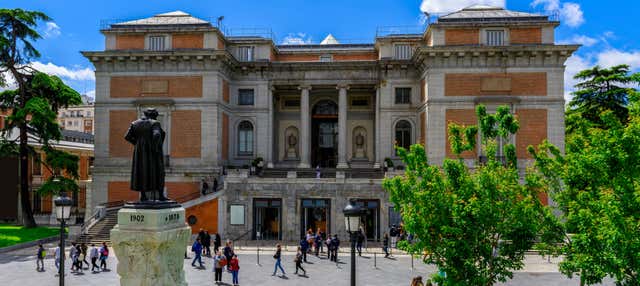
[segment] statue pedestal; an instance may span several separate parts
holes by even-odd
[[[187,285],[183,268],[184,256],[191,233],[191,229],[185,222],[185,209],[174,202],[173,203],[147,204],[128,204],[118,212],[118,223],[111,232],[111,241],[118,260],[117,271],[120,277],[120,285],[124,286],[169,285]]]

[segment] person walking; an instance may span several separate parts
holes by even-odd
[[[296,263],[296,272],[293,274],[298,274],[298,269],[302,270],[304,272],[303,276],[307,276],[307,270],[304,270],[304,268],[302,268],[302,262],[304,255],[304,250],[301,248],[303,247],[298,246],[298,250],[296,253],[296,257],[294,260]]]
[[[46,256],[46,252],[42,244],[38,244],[38,248],[36,254],[36,258],[37,258],[36,262],[37,266],[36,270],[39,271],[45,271],[44,268],[44,259]]]
[[[60,261],[61,253],[62,253],[63,255],[64,251],[61,251],[60,243],[56,248],[54,252],[55,265],[57,269],[57,272],[59,272]]]
[[[227,265],[227,261],[225,256],[223,256],[221,251],[218,251],[213,258],[213,266],[214,264],[213,270],[215,274],[214,275],[214,280],[216,284],[222,283],[222,271],[225,265]]]
[[[90,265],[87,260],[87,256],[88,246],[87,247],[86,243],[81,243],[81,250],[83,257],[82,262],[87,265],[87,267],[86,269],[88,270]],[[81,266],[82,268],[82,263]]]
[[[394,223],[390,229],[389,234],[391,238],[391,243],[390,247],[395,248],[397,243],[397,237],[399,233],[398,232],[397,226]]]
[[[80,246],[79,243],[76,247],[77,258],[76,261],[76,271],[84,272],[83,271],[83,261],[85,260],[85,256],[82,252],[81,244]]]
[[[309,244],[305,237],[303,237],[300,242],[300,246],[298,247],[302,250],[303,260],[305,262],[307,262],[307,253],[309,246]]]
[[[72,243],[72,245],[69,251],[69,256],[71,259],[71,272],[73,272],[77,271],[76,266],[77,268],[78,251],[78,248],[77,248],[75,243]]]
[[[325,244],[327,248],[327,259],[330,259],[332,251],[331,244],[332,238],[331,240],[331,235],[329,234],[325,242]]]
[[[96,263],[99,257],[99,251],[97,247],[92,242],[91,247],[91,248],[89,252],[89,256],[92,264],[91,271],[94,272],[94,269],[98,269],[99,272],[100,268]]]
[[[217,178],[214,178],[213,183],[213,185],[212,192],[216,192],[218,188],[218,182]]]
[[[238,276],[239,274],[239,269],[240,269],[239,265],[239,261],[237,257],[238,256],[234,254],[232,258],[229,263],[229,268],[231,272],[232,276],[232,282],[234,286],[240,285],[239,284]]]
[[[318,257],[320,252],[322,252],[322,248],[323,242],[322,237],[320,233],[320,230],[318,229],[315,235],[314,239],[315,249],[315,253],[316,257]]]
[[[386,259],[389,255],[388,249],[389,247],[389,235],[385,232],[383,236],[383,250],[385,253],[385,257]]]
[[[416,276],[418,277],[414,277],[412,281],[410,286],[424,286],[423,282],[422,281],[422,276]]]
[[[195,267],[195,262],[198,261],[200,269],[204,267],[201,259],[202,251],[203,248],[201,243],[200,238],[197,238],[195,242],[193,243],[192,248],[192,252],[196,253],[195,254],[195,256],[193,260],[191,265]]]
[[[361,256],[362,252],[362,248],[363,244],[365,238],[363,233],[362,228],[360,228],[357,233],[356,249],[358,253],[358,256]]]
[[[100,268],[103,270],[107,270],[107,266],[106,262],[108,258],[109,254],[109,250],[107,244],[106,246],[106,242],[103,242],[101,247],[100,250],[100,259],[99,257],[100,263]]]
[[[286,274],[282,266],[281,265],[281,246],[282,245],[278,244],[276,246],[276,252],[273,257],[276,260],[274,268],[274,272],[273,272],[272,276],[275,276],[277,272],[278,269],[280,269],[284,277]]]
[[[210,248],[211,242],[211,235],[207,232],[209,231],[205,230],[204,239],[202,242],[204,249],[203,249],[205,253],[206,256],[211,257],[211,252]]]
[[[331,246],[332,250],[331,261],[337,262],[338,257],[338,253],[340,242],[339,238],[338,238],[337,234],[334,234],[334,236],[331,241]]]
[[[230,266],[229,262],[230,262],[234,254],[235,254],[233,250],[233,245],[231,241],[229,240],[228,239],[225,246],[223,249],[223,254],[225,257],[228,263],[227,266],[227,270],[230,270]]]

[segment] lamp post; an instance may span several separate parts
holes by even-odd
[[[56,217],[60,222],[60,247],[59,245],[60,253],[59,278],[59,285],[64,286],[64,267],[65,249],[64,234],[65,222],[70,216],[71,208],[73,203],[71,199],[63,192],[62,192],[59,197],[54,200],[55,207],[56,213]]]
[[[345,224],[347,232],[349,232],[350,236],[351,246],[351,261],[350,286],[356,286],[356,259],[355,250],[357,238],[357,233],[360,228],[361,217],[362,213],[362,209],[356,205],[355,201],[350,200],[349,204],[343,209],[343,213],[345,218]]]

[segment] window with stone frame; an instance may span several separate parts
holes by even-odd
[[[241,61],[253,61],[254,59],[254,53],[255,47],[251,46],[241,46],[239,47],[238,48],[238,60]]]
[[[406,60],[411,59],[413,51],[411,45],[407,44],[396,44],[394,47],[394,58],[398,60]]]
[[[149,50],[156,51],[160,51],[168,49],[165,47],[166,36],[162,35],[156,35],[154,36],[149,36],[149,44],[148,46]]]
[[[253,126],[251,122],[247,121],[242,121],[238,126],[238,155],[243,156],[252,156],[253,154],[254,137],[253,134]]]
[[[505,31],[503,30],[486,30],[486,44],[490,46],[501,46],[505,45]]]
[[[411,124],[407,121],[405,120],[401,120],[396,123],[395,130],[395,146],[402,147],[408,150],[410,147],[412,142],[411,138],[412,128]],[[397,156],[397,152],[396,150],[396,154]]]
[[[395,104],[410,104],[411,102],[411,88],[409,87],[398,87],[396,88],[395,89]]]
[[[254,105],[254,89],[239,89],[238,92],[238,105]]]
[[[319,57],[319,61],[322,62],[332,62],[333,60],[332,55],[322,55]]]

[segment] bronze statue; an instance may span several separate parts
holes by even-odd
[[[160,201],[165,201],[169,200],[163,194],[164,190],[165,178],[163,144],[165,137],[165,132],[162,130],[160,122],[157,121],[158,113],[154,108],[148,108],[144,113],[143,117],[131,123],[131,124],[124,139],[134,145],[131,174],[130,188],[135,191],[140,192],[140,201],[144,202],[149,200],[147,197],[147,192],[156,193],[155,197]]]

